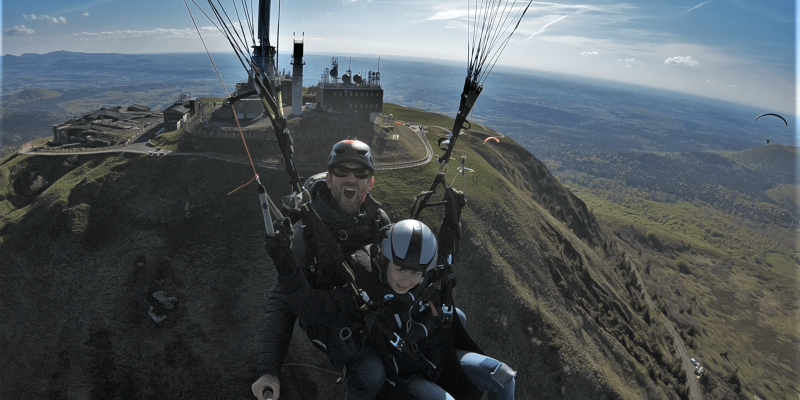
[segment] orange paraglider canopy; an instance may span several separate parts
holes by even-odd
[[[483,143],[486,144],[489,140],[493,140],[498,143],[499,143],[499,139],[496,137],[489,137],[485,139]]]

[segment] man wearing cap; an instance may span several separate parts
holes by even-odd
[[[370,264],[369,246],[381,228],[390,222],[388,217],[369,193],[375,182],[373,158],[369,146],[359,140],[343,140],[334,145],[328,158],[326,179],[313,184],[309,190],[311,205],[335,239],[344,256],[351,261],[351,266],[357,276],[368,275]],[[280,395],[279,373],[290,342],[294,325],[297,318],[288,303],[280,285],[276,283],[271,290],[266,310],[266,326],[262,333],[262,350],[259,356],[257,372],[260,377],[251,387],[254,395],[263,400],[262,392],[267,386],[273,389],[273,399],[278,399]],[[346,369],[347,399],[373,399],[385,380],[383,365],[380,357],[368,352],[344,355],[338,351],[328,351],[328,347],[341,345],[337,340],[339,332],[326,332],[319,327],[304,327],[309,339],[319,348],[328,354],[331,362],[338,370]],[[328,290],[346,283],[328,256],[336,249],[326,249],[323,241],[315,238],[311,228],[307,230],[302,220],[295,223],[291,251],[296,265],[301,266],[310,284],[317,290]]]

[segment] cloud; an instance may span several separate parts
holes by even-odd
[[[20,36],[24,35],[33,34],[35,31],[26,27],[24,26],[26,25],[18,25],[20,26],[15,26],[12,28],[5,29],[4,28],[3,33],[8,36]]]
[[[449,10],[438,11],[433,15],[423,20],[430,21],[451,20],[455,19],[466,18],[468,14],[468,10],[458,9],[453,9]]]
[[[62,16],[63,17],[52,17],[48,15],[38,15],[32,14],[30,15],[23,15],[24,19],[27,20],[37,21],[41,20],[44,21],[48,21],[55,24],[62,23],[67,23],[66,19]]]
[[[90,16],[91,15],[87,12],[89,11],[85,11],[82,15],[86,17]]]
[[[163,39],[172,38],[196,38],[197,34],[196,30],[188,28],[182,29],[166,29],[161,28],[150,30],[125,30],[94,32],[82,32],[72,33],[72,36],[81,40],[98,39],[126,39],[159,38]],[[202,27],[199,30],[208,32],[213,31],[217,31],[216,27],[210,26]]]
[[[558,22],[571,15],[575,15],[580,13],[584,11],[583,10],[579,10],[571,14],[563,15],[556,19],[547,23],[538,30],[529,35],[523,42],[530,40],[533,37],[542,33],[546,30],[546,28],[555,23]]]
[[[587,52],[585,51],[578,54],[583,55],[598,55],[599,53],[595,51]]]
[[[693,7],[686,11],[687,13],[691,11],[701,7],[707,4],[712,2],[714,0],[710,0],[703,2],[699,4],[698,5]]]
[[[696,66],[698,63],[698,61],[692,60],[691,56],[682,57],[684,56],[678,56],[676,57],[669,58],[664,61],[665,64],[674,65],[679,65]]]
[[[627,62],[635,62],[635,59],[634,58],[630,58],[623,61]]]

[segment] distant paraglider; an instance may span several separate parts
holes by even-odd
[[[764,116],[774,116],[781,119],[785,124],[786,127],[788,127],[788,123],[781,115],[773,113],[765,113],[760,115],[759,115],[755,118],[754,122],[758,121],[758,119]]]
[[[497,137],[491,136],[487,138],[483,141],[483,144],[486,144],[489,140],[493,140],[498,143],[499,143],[499,139]]]

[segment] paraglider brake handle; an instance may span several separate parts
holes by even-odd
[[[262,393],[265,400],[272,400],[273,396],[273,392],[272,388],[268,386],[268,387],[265,388]]]

